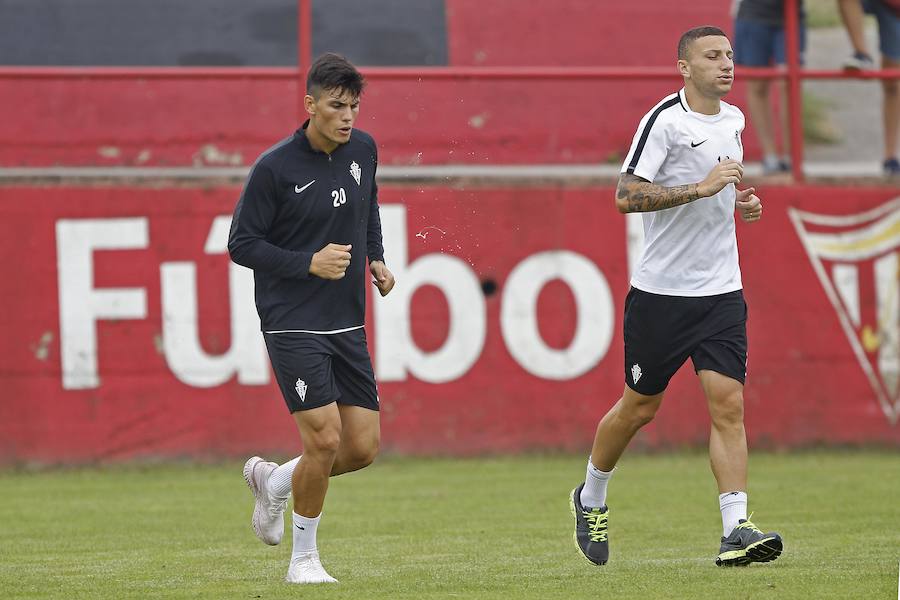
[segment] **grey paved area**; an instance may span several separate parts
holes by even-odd
[[[868,165],[868,171],[876,168],[883,158],[883,134],[881,122],[881,87],[878,81],[840,80],[815,80],[804,83],[804,91],[827,102],[829,118],[841,139],[838,143],[830,145],[806,145],[806,162],[837,163],[847,161]],[[807,48],[807,64],[811,69],[837,69],[850,54],[851,47],[843,27],[810,30]],[[867,30],[870,50],[877,53],[877,31],[871,22]]]

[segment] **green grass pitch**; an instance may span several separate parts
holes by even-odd
[[[28,472],[0,471],[0,598],[185,598],[234,599],[321,598],[386,599],[462,598],[539,599],[601,598],[614,600],[668,598],[807,599],[896,598],[900,552],[900,456],[893,452],[829,452],[751,455],[749,500],[757,526],[781,532],[786,552],[774,563],[724,570],[713,565],[721,532],[715,486],[703,453],[626,455],[610,485],[611,562],[602,568],[589,565],[575,550],[566,493],[584,476],[585,456],[559,456],[471,459],[415,459],[388,457],[362,472],[333,479],[318,538],[324,565],[341,584],[300,588],[282,582],[291,550],[290,537],[274,549],[257,542],[248,523],[253,503],[241,476],[242,461],[216,466],[181,464]]]

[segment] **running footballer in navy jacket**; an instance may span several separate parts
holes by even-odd
[[[356,128],[348,142],[339,146],[329,155],[312,147],[306,135],[307,122],[293,134],[263,153],[253,167],[234,213],[228,247],[232,261],[254,270],[256,302],[263,331],[301,330],[323,332],[357,327],[364,324],[366,260],[384,262],[376,182],[377,148],[372,136]],[[350,262],[343,279],[327,280],[309,274],[310,263],[314,253],[326,247],[330,243],[350,245]]]
[[[279,465],[254,455],[244,465],[243,476],[253,495],[252,530],[267,545],[279,545],[285,532],[285,504],[293,496],[292,527],[293,550],[285,580],[297,584],[336,583],[321,563],[317,547],[317,529],[331,477],[364,468],[373,462],[380,445],[380,400],[364,327],[368,270],[382,297],[391,291],[396,281],[384,261],[376,182],[377,148],[372,136],[354,129],[365,81],[361,73],[341,55],[324,54],[310,66],[303,103],[309,118],[293,135],[264,152],[254,164],[234,213],[228,247],[232,260],[254,271],[256,301],[266,346],[278,386],[299,433],[303,454]]]

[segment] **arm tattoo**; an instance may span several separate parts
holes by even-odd
[[[625,174],[620,176],[616,192],[617,205],[622,212],[649,212],[667,209],[691,202],[699,198],[698,184],[691,184],[672,187],[666,187],[654,184],[632,174]]]

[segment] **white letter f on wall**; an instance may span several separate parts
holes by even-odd
[[[100,319],[142,319],[147,317],[146,292],[140,288],[124,288],[94,289],[93,251],[97,249],[115,250],[147,248],[148,242],[148,224],[146,218],[125,218],[121,219],[98,219],[58,220],[56,226],[58,282],[63,389],[83,389],[96,388],[100,384],[97,365],[97,335],[96,322]]]

